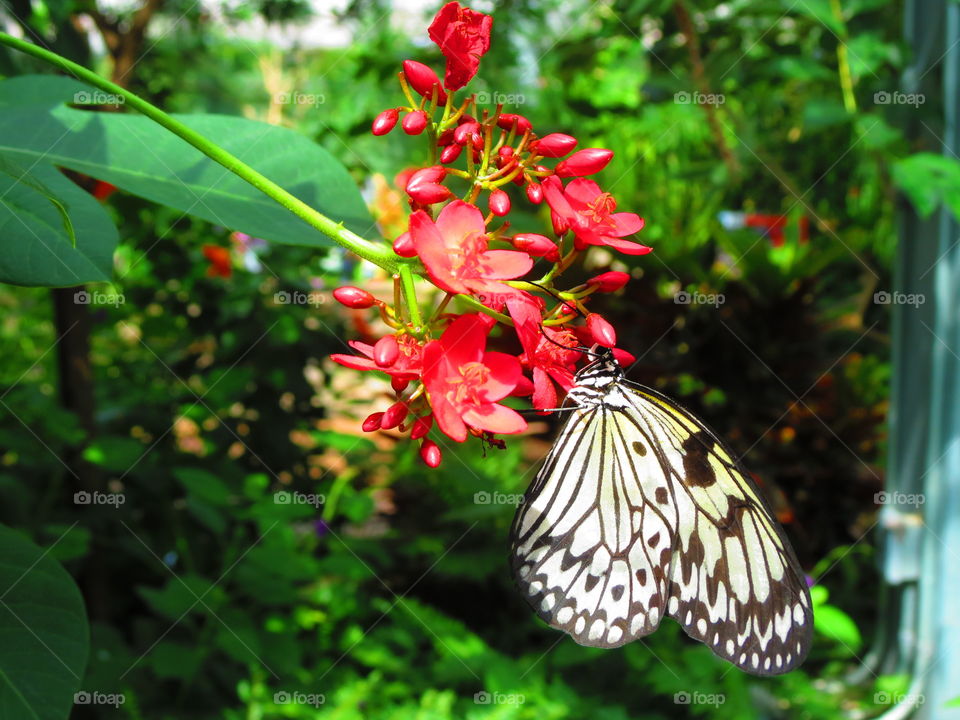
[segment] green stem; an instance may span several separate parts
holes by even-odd
[[[400,265],[397,272],[400,278],[401,288],[405,299],[409,314],[411,324],[415,332],[419,333],[423,328],[423,324],[417,299],[413,273],[410,265]]]
[[[467,295],[458,295],[459,300],[465,304],[478,311],[490,316],[507,325],[513,327],[514,325],[513,319],[504,314],[491,309],[472,297]]]
[[[837,53],[839,77],[845,108],[849,113],[855,113],[857,109],[857,104],[853,86],[853,80],[849,60],[847,46],[847,31],[840,0],[830,0],[831,13],[844,31],[838,39]]]
[[[268,196],[315,228],[360,257],[392,273],[410,265],[389,248],[361,237],[347,229],[343,225],[322,214],[250,167],[235,156],[137,95],[103,78],[80,65],[49,51],[0,31],[0,43],[45,61],[106,92],[124,97],[125,103],[181,138]]]

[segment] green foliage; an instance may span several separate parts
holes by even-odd
[[[80,688],[89,648],[89,632],[83,600],[72,579],[47,552],[10,528],[0,525],[0,586],[3,590],[0,605],[0,625],[3,629],[0,648],[0,711],[6,717],[18,717],[27,720],[54,720],[65,717],[74,701],[74,693]]]
[[[648,222],[640,237],[656,251],[638,260],[591,254],[589,272],[629,268],[636,277],[623,294],[597,302],[639,358],[631,376],[676,396],[720,430],[763,483],[816,583],[816,644],[805,667],[780,679],[754,679],[717,660],[668,621],[645,641],[607,652],[578,646],[538,623],[510,583],[505,546],[515,506],[545,450],[551,430],[502,450],[445,447],[442,467],[429,473],[406,444],[358,435],[359,419],[388,397],[388,384],[337,369],[324,358],[367,327],[331,307],[329,287],[346,281],[389,294],[390,284],[332,248],[313,230],[164,131],[131,114],[94,112],[64,105],[85,88],[66,78],[13,78],[0,84],[0,168],[28,168],[57,141],[20,190],[44,219],[61,258],[89,255],[82,279],[111,280],[124,302],[89,305],[95,433],[61,399],[53,304],[44,290],[0,289],[3,404],[9,412],[0,422],[0,520],[27,533],[80,582],[89,607],[91,656],[80,688],[124,695],[120,718],[294,718],[837,718],[850,709],[875,714],[874,692],[905,693],[907,680],[883,678],[874,686],[847,686],[846,674],[873,636],[877,579],[869,539],[855,543],[870,524],[883,461],[883,421],[890,374],[884,309],[868,306],[874,289],[890,288],[896,189],[927,215],[943,204],[957,213],[956,163],[928,153],[909,155],[900,113],[931,110],[877,105],[873,94],[893,91],[903,64],[899,10],[873,0],[843,2],[839,18],[827,1],[691,7],[710,91],[725,97],[716,107],[679,102],[676,94],[700,91],[672,3],[518,3],[497,7],[493,48],[476,81],[476,91],[514,96],[539,130],[567,132],[618,153],[599,181]],[[369,237],[376,235],[356,188],[375,170],[388,177],[416,162],[399,130],[382,139],[368,134],[371,116],[402,101],[394,79],[402,58],[415,57],[440,68],[440,56],[392,30],[379,3],[353,3],[346,15],[357,31],[349,48],[283,51],[238,39],[190,6],[172,4],[178,31],[159,34],[128,82],[308,202]],[[82,192],[74,202],[54,164],[119,185],[108,206],[122,238],[110,265],[111,240]],[[233,229],[274,241],[258,251],[261,270],[245,268],[235,248],[232,278],[209,278],[202,245],[228,246]],[[52,264],[23,261],[35,241],[21,235],[1,264],[4,279],[47,285],[68,284]],[[727,210],[787,215],[786,241],[778,247],[751,229],[724,229],[718,215]],[[847,41],[854,109],[841,86],[835,33]],[[113,502],[77,505],[78,473]],[[325,98],[314,104],[276,104],[278,91]],[[549,217],[532,207],[516,225],[537,231]],[[679,291],[715,297],[714,304],[678,303]],[[311,304],[277,302],[280,291],[301,293]],[[241,118],[277,119],[294,131]]]

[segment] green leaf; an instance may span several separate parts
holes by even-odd
[[[118,242],[118,233],[107,213],[93,197],[78,187],[50,165],[0,152],[0,281],[18,285],[52,287],[77,285],[87,282],[108,281],[112,274],[112,256]]]
[[[107,181],[128,192],[237,231],[281,243],[309,246],[330,246],[332,241],[271,199],[175,135],[145,117],[123,113],[90,112],[62,105],[90,89],[74,80],[53,76],[20,76],[0,83],[0,150],[31,164],[41,159]],[[355,184],[346,169],[326,150],[293,130],[237,117],[213,115],[184,115],[177,118],[310,205],[363,237],[375,235],[375,225]]]
[[[27,720],[64,720],[72,710],[74,695],[80,688],[89,649],[89,633],[82,597],[72,578],[48,553],[10,528],[0,525],[0,717]]]
[[[943,202],[956,217],[960,218],[960,164],[956,160],[932,153],[917,153],[895,163],[892,172],[894,182],[907,196],[921,217],[929,217]]]
[[[816,609],[814,617],[816,630],[826,636],[837,641],[850,651],[855,653],[860,646],[862,641],[859,630],[851,617],[837,607],[830,605],[824,605]]]

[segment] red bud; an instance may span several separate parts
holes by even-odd
[[[416,251],[411,236],[409,232],[405,232],[393,241],[393,249],[396,254],[402,257],[412,257],[416,256]]]
[[[516,114],[505,113],[499,115],[497,119],[497,124],[499,128],[508,131],[516,126],[517,134],[522,134],[528,130],[532,129],[531,122],[522,115]]]
[[[438,467],[442,459],[442,454],[440,449],[435,442],[426,438],[421,445],[420,452],[420,456],[426,465],[432,468]]]
[[[376,364],[380,367],[388,367],[394,364],[399,356],[399,346],[395,335],[388,335],[379,339],[375,344],[373,350],[373,358]]]
[[[362,425],[362,430],[365,432],[372,432],[380,429],[382,419],[385,413],[381,412],[377,412],[368,416],[364,421]]]
[[[596,286],[598,291],[603,292],[614,292],[620,289],[631,279],[628,273],[617,271],[609,271],[591,278],[587,282],[587,286]]]
[[[446,93],[443,89],[439,78],[433,70],[424,64],[411,60],[404,60],[403,65],[403,71],[409,85],[419,94],[428,98],[432,98],[434,85],[439,89],[438,103],[442,105],[446,103]]]
[[[610,161],[614,155],[613,151],[602,148],[589,148],[578,151],[557,165],[555,169],[555,174],[560,177],[584,176],[594,174],[602,170]]]
[[[511,208],[511,201],[508,194],[500,188],[491,191],[489,198],[489,207],[491,212],[496,216],[501,217],[507,215]]]
[[[578,142],[574,137],[560,133],[551,133],[537,141],[533,149],[536,154],[548,157],[561,157],[572,151],[576,146]]]
[[[551,210],[551,220],[554,232],[558,237],[566,233],[569,228],[569,224],[567,220],[556,213],[555,211]]]
[[[439,184],[445,176],[446,170],[441,166],[434,166],[418,170],[412,174],[406,185],[406,193],[415,201],[424,205],[436,203],[448,199],[451,195],[450,190],[444,186]]]
[[[427,124],[427,116],[424,111],[418,110],[409,113],[405,116],[401,124],[404,132],[409,135],[418,135],[423,132]]]
[[[479,136],[479,131],[480,127],[478,123],[474,122],[470,122],[459,125],[454,131],[454,141],[459,145],[465,145],[469,142],[475,146],[476,142],[473,136]]]
[[[534,181],[530,181],[526,187],[526,194],[531,203],[536,204],[540,204],[543,200],[543,193],[542,186]]]
[[[427,415],[427,416],[419,418],[415,421],[411,431],[411,439],[419,439],[427,434],[431,428],[433,423],[433,415]]]
[[[448,145],[441,151],[440,162],[444,164],[448,164],[454,162],[459,156],[463,146],[453,143]]]
[[[365,290],[351,286],[339,287],[333,291],[333,297],[339,302],[347,307],[357,309],[363,309],[368,308],[374,305],[376,301],[375,297]]]
[[[514,247],[535,257],[545,257],[554,255],[558,253],[557,245],[550,239],[542,235],[531,233],[522,233],[514,236],[511,241]]]
[[[396,427],[401,424],[406,417],[409,411],[409,407],[404,402],[400,401],[395,403],[388,408],[383,414],[380,427],[383,429],[391,429]]]
[[[410,378],[399,377],[395,376],[391,378],[391,387],[395,392],[399,393],[406,389],[410,382]]]
[[[373,135],[380,136],[387,134],[395,127],[399,116],[399,111],[395,108],[390,108],[377,115],[372,124],[371,130]]]
[[[515,152],[514,148],[510,146],[503,146],[498,150],[498,155],[501,159],[505,161],[510,159],[514,156]]]
[[[616,347],[616,334],[612,325],[599,315],[595,313],[587,314],[586,321],[586,327],[594,342],[599,345],[610,348]]]

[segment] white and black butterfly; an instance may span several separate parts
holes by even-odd
[[[665,615],[677,620],[690,636],[707,644],[716,654],[754,675],[774,675],[789,671],[802,662],[811,644],[813,617],[808,588],[797,558],[754,483],[731,453],[703,423],[659,393],[627,381],[611,350],[600,350],[596,360],[578,372],[569,395],[570,415],[517,513],[512,530],[511,566],[521,591],[540,617],[582,645],[613,648],[654,632]]]

